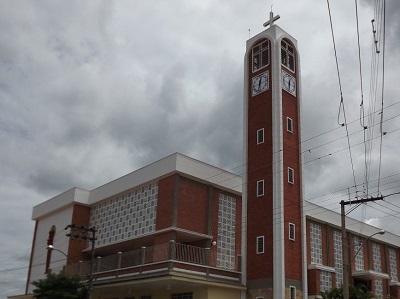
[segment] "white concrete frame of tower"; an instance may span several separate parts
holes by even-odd
[[[284,235],[284,223],[280,220],[284,217],[283,202],[283,186],[285,173],[282,163],[277,163],[283,160],[283,152],[279,149],[283,148],[282,97],[281,64],[281,40],[285,38],[291,41],[296,49],[297,77],[297,99],[299,103],[298,113],[299,125],[299,137],[301,137],[300,123],[302,92],[301,94],[300,61],[296,40],[277,26],[273,26],[248,40],[246,44],[246,53],[244,59],[244,91],[243,95],[244,103],[243,149],[244,161],[243,165],[247,168],[248,142],[248,134],[247,130],[248,118],[248,79],[249,74],[248,69],[248,55],[251,55],[251,46],[258,40],[262,38],[267,38],[271,40],[271,64],[272,98],[280,100],[274,100],[272,104],[273,118],[272,122],[273,132],[273,185],[276,186],[273,193],[273,200],[274,216],[273,222],[274,226],[273,239],[274,271],[273,277],[274,283],[273,290],[274,288],[273,298],[285,298],[285,282],[284,275],[285,271],[284,254],[284,238],[279,237]],[[303,210],[303,198],[302,196],[304,188],[303,182],[301,182],[300,189],[301,194],[302,236],[301,240],[302,244],[302,248],[303,268],[302,272],[303,288],[303,298],[307,298],[308,294],[307,285],[307,261],[306,238],[306,225],[305,216]],[[242,282],[246,283],[247,279],[246,275],[247,267],[246,261],[247,257],[246,247],[247,241],[247,236],[246,225],[244,225],[242,232],[242,253],[243,257],[242,266]],[[242,195],[243,203],[242,207],[243,221],[247,224],[247,191],[248,185],[243,183]],[[302,171],[302,157],[300,156],[300,178]],[[247,174],[244,170],[243,181],[247,182]],[[301,153],[301,144],[299,141],[299,148]]]

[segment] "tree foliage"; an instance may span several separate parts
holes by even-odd
[[[360,284],[359,285],[353,286],[349,286],[349,299],[369,299],[376,298],[376,296],[374,295],[369,291],[367,289],[364,285]],[[321,296],[325,299],[342,299],[343,297],[343,288],[333,288],[327,291],[321,292]]]
[[[81,276],[68,276],[63,273],[57,274],[47,274],[46,279],[40,279],[31,283],[37,288],[33,290],[34,298],[41,299],[85,299],[87,295],[87,288],[82,279]]]

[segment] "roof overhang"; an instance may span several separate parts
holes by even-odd
[[[352,276],[355,278],[359,278],[368,280],[379,279],[388,279],[391,277],[386,273],[378,272],[371,270],[364,270],[362,271],[357,271],[352,273]]]

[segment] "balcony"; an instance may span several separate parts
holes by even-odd
[[[198,247],[169,241],[171,242],[124,252],[119,252],[116,254],[95,258],[93,266],[93,276],[95,284],[108,283],[116,281],[138,280],[147,278],[165,276],[177,273],[181,275],[200,276],[209,280],[233,283],[240,283],[240,271],[238,267],[240,260],[236,257],[234,262],[230,261],[217,261],[216,251],[209,248]],[[67,274],[72,275],[76,274],[77,272],[81,275],[89,275],[90,271],[90,261],[82,261],[76,264],[68,264],[65,270]],[[54,273],[58,269],[53,269]]]

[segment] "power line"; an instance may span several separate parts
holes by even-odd
[[[336,66],[338,79],[340,94],[340,100],[338,116],[338,124],[342,126],[345,126],[346,130],[348,144],[348,148],[349,152],[351,165],[354,184],[354,189],[356,185],[357,185],[355,176],[354,165],[351,150],[347,121],[345,108],[343,96],[342,86],[340,78],[339,66],[337,54],[336,45],[334,35],[333,25],[332,21],[331,12],[329,4],[329,0],[327,0],[330,24],[332,37]],[[339,119],[341,107],[343,108],[344,123],[340,124]]]

